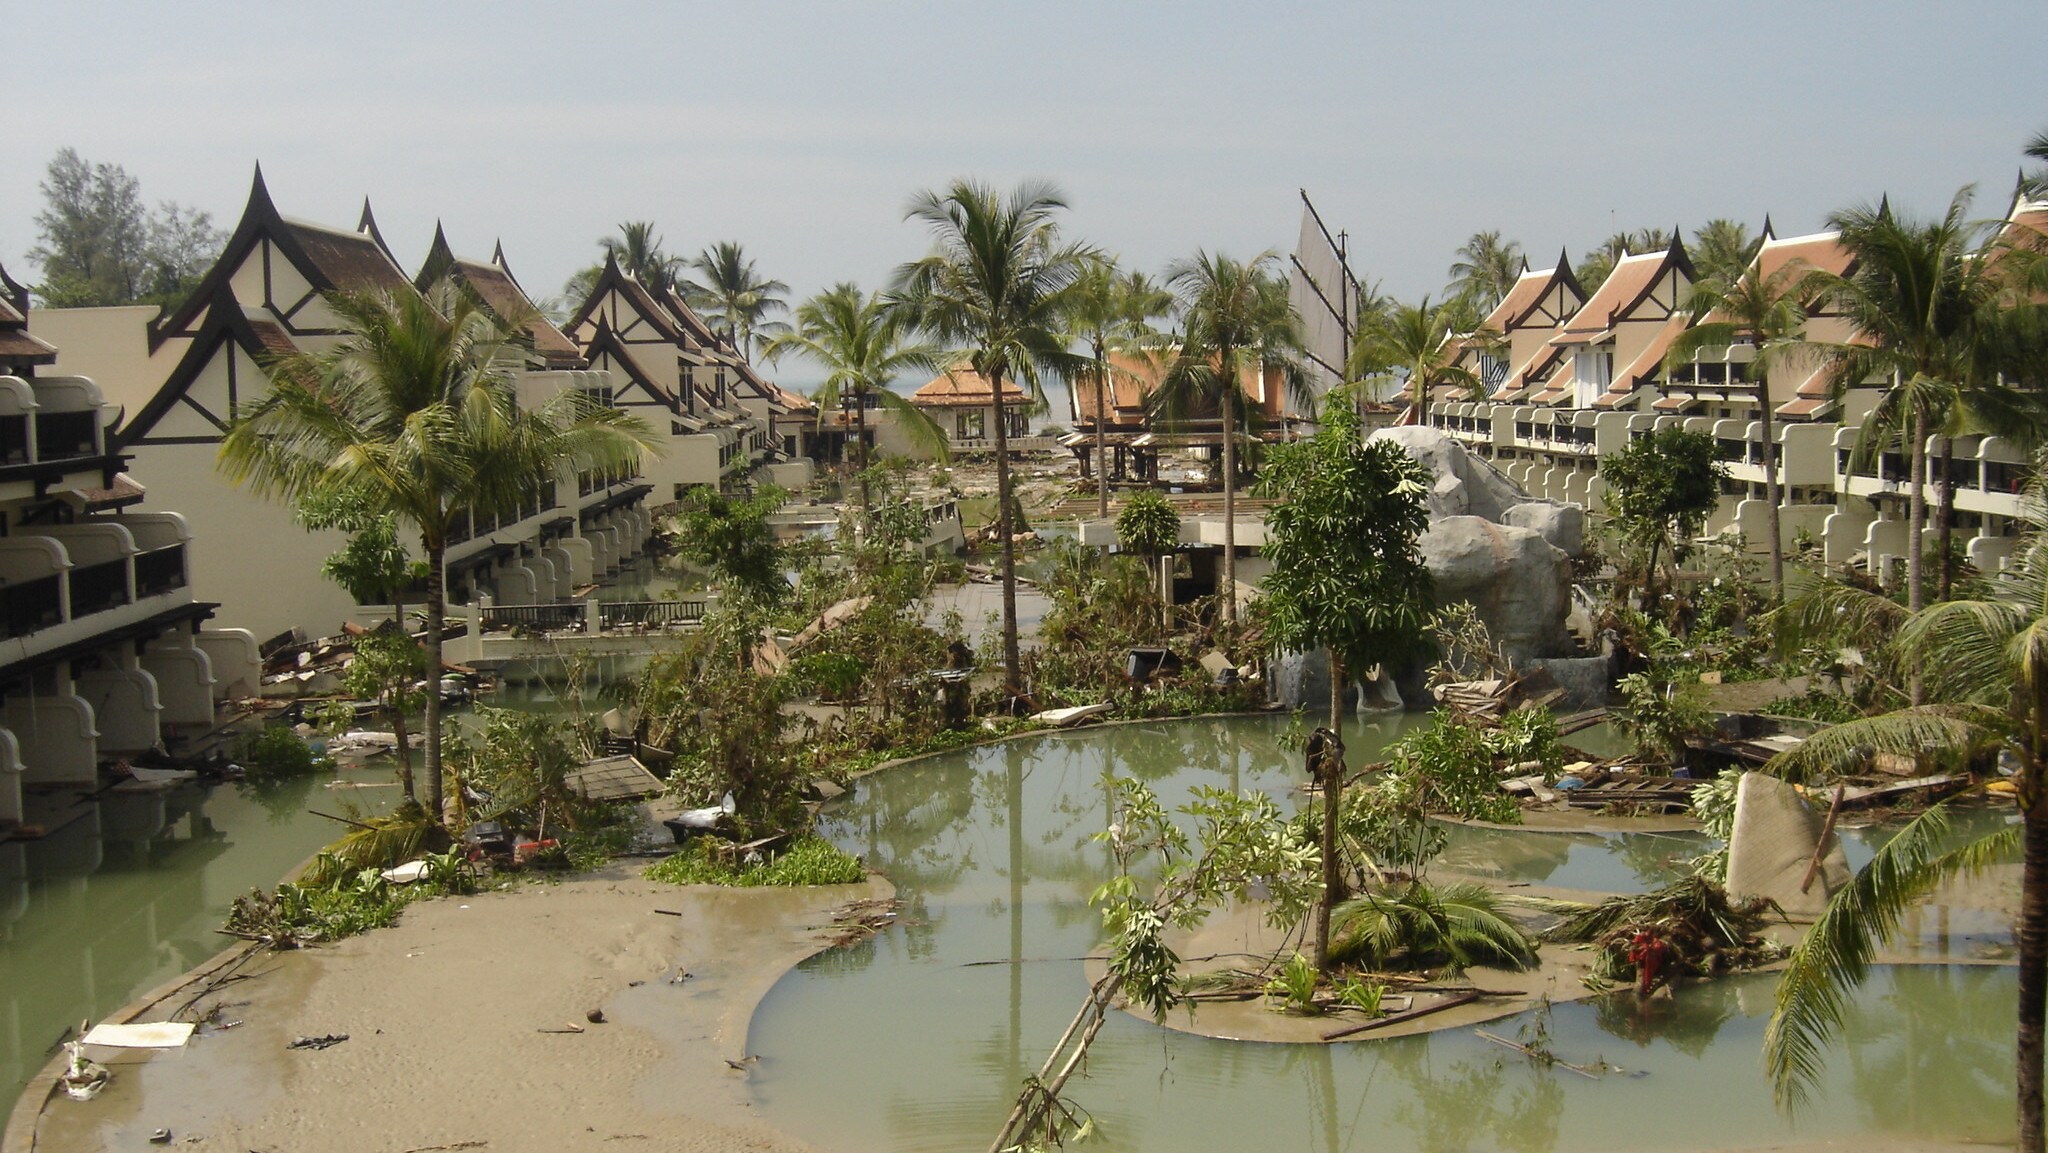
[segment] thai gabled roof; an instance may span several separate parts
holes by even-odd
[[[621,268],[614,255],[609,252],[588,297],[566,327],[572,333],[590,322],[598,305],[606,296],[616,293],[639,315],[663,337],[681,347],[684,341],[684,335],[676,319],[665,305],[657,303],[654,293]]]
[[[372,232],[340,230],[282,216],[271,199],[259,165],[255,171],[248,200],[241,217],[218,258],[185,300],[150,327],[149,338],[152,351],[171,335],[188,329],[201,311],[218,298],[219,291],[261,241],[269,240],[299,271],[317,292],[383,292],[397,294],[415,291],[411,283]],[[362,224],[374,229],[374,219],[366,213]]]
[[[530,340],[535,353],[550,368],[580,368],[585,360],[574,342],[547,320],[501,263],[503,246],[499,246],[491,263],[458,257],[448,242],[443,228],[438,221],[430,250],[413,282],[421,290],[446,277],[465,287],[500,322],[517,324]]]
[[[1681,240],[1675,237],[1663,252],[1623,257],[1592,296],[1567,323],[1551,343],[1561,345],[1593,343],[1605,339],[1614,324],[1627,321],[1669,271],[1676,270],[1683,273],[1689,281],[1694,278],[1694,270]]]
[[[1481,327],[1496,333],[1507,333],[1523,326],[1554,288],[1563,286],[1577,303],[1583,304],[1587,296],[1570,268],[1569,262],[1561,251],[1558,262],[1551,268],[1533,271],[1525,270],[1501,301],[1489,314]]]
[[[16,282],[0,266],[0,367],[53,363],[58,349],[28,332],[27,319],[30,305],[28,289]]]
[[[146,436],[180,399],[223,344],[233,343],[262,363],[269,363],[301,351],[289,332],[264,314],[250,315],[235,298],[230,287],[224,279],[215,285],[213,297],[203,302],[206,318],[191,338],[176,366],[142,409],[122,424],[115,434],[124,448]],[[212,418],[225,434],[227,421],[233,414],[213,414]]]
[[[1158,388],[1166,366],[1146,354],[1110,353],[1108,359],[1110,368],[1106,392],[1111,411],[1108,420],[1112,424],[1142,421],[1147,406]],[[1092,368],[1079,372],[1070,387],[1076,423],[1092,424],[1098,419],[1095,374]]]
[[[606,319],[601,316],[597,318],[595,331],[583,350],[590,363],[594,363],[603,355],[620,367],[628,378],[652,397],[660,401],[671,413],[680,414],[686,410],[680,399],[641,364],[633,352],[633,345],[619,338]]]

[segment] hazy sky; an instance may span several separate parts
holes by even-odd
[[[734,237],[800,296],[846,278],[874,287],[925,241],[900,215],[910,193],[967,174],[1005,184],[1027,175],[1052,179],[1069,195],[1071,230],[1149,270],[1202,246],[1237,254],[1293,247],[1304,186],[1333,226],[1350,229],[1357,266],[1403,298],[1440,289],[1453,249],[1476,229],[1498,228],[1544,262],[1563,245],[1576,256],[1616,229],[1774,216],[1782,233],[1815,227],[1827,211],[1889,192],[1895,203],[1932,211],[1962,183],[1979,182],[1983,214],[2003,212],[2025,139],[2048,126],[2041,48],[2048,43],[2048,3],[1571,3],[918,3],[281,2],[0,0],[9,39],[7,163],[0,171],[0,259],[26,277],[43,165],[60,146],[127,167],[150,200],[176,199],[235,222],[256,160],[285,214],[351,226],[366,193],[402,262],[416,267],[439,217],[459,252],[486,256],[497,237],[531,293],[552,295],[619,220],[655,219],[673,251]]]

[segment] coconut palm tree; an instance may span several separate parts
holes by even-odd
[[[1396,304],[1373,317],[1361,329],[1354,345],[1350,376],[1357,381],[1376,375],[1392,374],[1403,380],[1416,421],[1421,421],[1433,389],[1449,386],[1469,390],[1475,399],[1483,399],[1483,382],[1477,374],[1459,363],[1460,344],[1452,338],[1461,331],[1460,321],[1468,319],[1451,301],[1435,304],[1426,296],[1417,304]]]
[[[864,293],[854,283],[842,282],[797,306],[792,329],[767,337],[762,355],[772,363],[794,353],[825,368],[828,374],[814,395],[821,425],[849,397],[855,407],[861,515],[864,524],[870,511],[866,416],[870,396],[887,409],[914,443],[943,459],[949,454],[945,431],[925,412],[888,386],[907,370],[935,372],[943,366],[940,351],[931,344],[909,341],[903,311],[891,308],[879,295]]]
[[[1659,228],[1647,228],[1642,230],[1617,232],[1608,238],[1598,247],[1585,254],[1573,273],[1587,294],[1595,293],[1617,264],[1628,256],[1662,251],[1670,247],[1670,234]]]
[[[1726,218],[1715,218],[1695,231],[1692,245],[1688,250],[1700,280],[1714,280],[1724,285],[1731,285],[1741,278],[1762,246],[1762,237],[1751,235],[1746,225]]]
[[[1972,189],[1958,191],[1944,216],[1932,222],[1903,221],[1884,203],[1835,213],[1828,221],[1855,262],[1847,276],[1817,270],[1802,282],[1801,294],[1827,298],[1849,323],[1853,336],[1844,342],[1805,342],[1821,355],[1829,386],[1837,395],[1870,379],[1888,379],[1891,383],[1860,429],[1854,453],[1858,466],[1873,453],[1904,441],[1910,460],[1908,483],[1908,608],[1917,610],[1925,604],[1921,539],[1926,517],[1927,442],[1957,402],[1959,392],[1979,379],[1978,334],[1991,293],[1983,261],[1972,258],[1978,229],[1965,220]]]
[[[605,253],[616,261],[623,270],[649,289],[658,292],[674,290],[679,286],[681,269],[685,266],[684,258],[666,253],[653,221],[623,221],[619,226],[619,236],[601,238],[598,243]]]
[[[1194,257],[1169,265],[1167,281],[1176,298],[1175,313],[1182,327],[1179,346],[1169,363],[1151,405],[1168,421],[1183,419],[1190,411],[1214,408],[1221,420],[1224,524],[1222,591],[1224,620],[1236,621],[1235,509],[1238,429],[1248,421],[1246,385],[1277,374],[1292,393],[1305,396],[1308,388],[1299,319],[1289,301],[1285,282],[1272,272],[1278,258],[1269,250],[1241,263],[1221,254],[1198,251]]]
[[[768,318],[788,310],[782,295],[790,291],[786,282],[762,277],[737,241],[724,241],[707,248],[688,264],[702,276],[701,282],[683,281],[680,286],[688,302],[716,329],[720,329],[737,353],[750,363],[758,342],[788,331],[788,324]]]
[[[2029,196],[2040,197],[2048,196],[2048,130],[2037,134],[2024,146],[2023,155],[2043,165],[2030,173],[2023,173],[2021,189]]]
[[[2019,823],[1958,847],[1939,805],[1904,828],[1839,892],[1791,955],[1765,1039],[1765,1061],[1781,1104],[1793,1108],[1809,1095],[1818,1076],[1823,1050],[1840,1033],[1847,991],[1862,982],[1879,947],[1897,937],[1903,912],[1945,880],[2018,857],[2022,863],[2018,923],[2017,1100],[2021,1151],[2043,1153],[2043,1014],[2048,1011],[2048,539],[2043,539],[2038,490],[2029,497],[2031,527],[2007,569],[1988,582],[1985,599],[1941,602],[1909,614],[1879,595],[1836,585],[1825,585],[1787,608],[1794,622],[1888,622],[1894,636],[1886,662],[1919,670],[1929,697],[1936,702],[1831,727],[1773,760],[1766,770],[1793,778],[1859,769],[1873,751],[1894,751],[1917,757],[1937,749],[1955,761],[1994,755],[2017,762],[2014,795]]]
[[[935,245],[930,255],[899,268],[892,296],[914,326],[936,340],[962,349],[968,366],[989,385],[994,412],[1005,688],[1017,692],[1019,663],[1015,600],[1014,499],[1008,456],[1005,383],[1019,384],[1032,404],[1043,406],[1041,380],[1049,373],[1071,378],[1080,359],[1067,350],[1067,320],[1074,292],[1095,252],[1061,238],[1056,218],[1067,202],[1049,183],[1025,182],[1006,194],[976,181],[961,179],[941,191],[927,191],[914,196],[905,215],[928,226]]]
[[[1810,269],[1789,262],[1765,276],[1755,264],[1739,272],[1733,279],[1703,278],[1693,286],[1692,311],[1699,321],[1678,335],[1665,357],[1666,377],[1691,361],[1702,350],[1746,341],[1756,351],[1748,369],[1755,387],[1763,452],[1770,580],[1774,599],[1783,601],[1784,585],[1779,476],[1772,422],[1775,402],[1770,391],[1770,375],[1788,353],[1802,347],[1805,316],[1798,299],[1798,288]]]
[[[1108,518],[1109,494],[1105,430],[1110,412],[1110,376],[1118,371],[1108,359],[1111,352],[1141,351],[1157,337],[1150,323],[1153,318],[1166,315],[1172,305],[1173,296],[1139,271],[1119,272],[1113,259],[1093,260],[1075,287],[1070,321],[1090,350],[1090,365],[1085,371],[1096,402],[1095,451],[1099,518]]]
[[[1469,300],[1480,317],[1488,314],[1507,294],[1527,265],[1519,242],[1503,239],[1498,230],[1476,232],[1456,252],[1457,259],[1449,266],[1450,281],[1446,288],[1447,296]]]
[[[514,342],[519,318],[496,319],[460,289],[444,281],[428,294],[337,294],[329,299],[345,333],[335,345],[317,353],[292,353],[271,363],[272,391],[231,427],[220,450],[220,468],[230,480],[291,503],[323,495],[348,494],[396,515],[417,530],[427,564],[426,655],[431,678],[440,675],[445,607],[445,553],[458,518],[509,513],[548,491],[565,471],[630,472],[637,467],[652,437],[639,418],[599,405],[580,390],[566,390],[538,409],[522,410],[514,397],[512,372],[525,356]],[[426,693],[424,770],[427,813],[436,824],[442,819],[440,695]]]

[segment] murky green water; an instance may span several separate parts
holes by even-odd
[[[1096,946],[1097,920],[1086,899],[1107,868],[1104,850],[1088,838],[1106,822],[1105,773],[1143,776],[1173,805],[1198,784],[1266,791],[1291,803],[1295,758],[1277,749],[1278,721],[1253,718],[1120,727],[1011,743],[917,763],[868,778],[825,818],[825,832],[893,878],[905,899],[903,925],[853,949],[821,955],[784,978],[754,1017],[749,1049],[762,1057],[754,1082],[765,1118],[829,1151],[979,1149],[997,1128],[1022,1078],[1035,1069],[1086,991],[1078,956]],[[1584,1062],[1597,1055],[1643,1075],[1592,1081],[1530,1065],[1465,1033],[1325,1047],[1225,1043],[1169,1032],[1118,1014],[1109,1021],[1073,1094],[1103,1124],[1103,1148],[1123,1150],[1459,1150],[1700,1149],[1877,1132],[1954,1139],[2011,1139],[2010,1045],[2015,989],[2010,968],[1945,966],[1883,970],[1858,1002],[1848,1044],[1831,1057],[1826,1095],[1795,1129],[1775,1112],[1757,1060],[1773,978],[1748,978],[1696,989],[1640,1014],[1632,1001],[1557,1007],[1549,1023],[1558,1052]],[[1549,884],[1641,889],[1696,849],[1673,842],[1523,833],[1466,839],[1455,848],[1472,866],[1542,836]],[[1396,719],[1347,738],[1358,758],[1409,721]],[[1493,1026],[1513,1036],[1521,1020]]]
[[[308,806],[339,815],[350,802],[369,811],[389,804],[395,789],[328,790],[323,777],[260,788],[246,784],[131,795],[108,793],[93,812],[40,841],[0,845],[0,1088],[10,1109],[26,1080],[43,1066],[66,1027],[100,1016],[214,955],[231,941],[215,932],[233,899],[255,886],[269,887],[342,831],[342,825],[308,813]],[[348,773],[352,781],[385,781],[389,774],[373,769]]]

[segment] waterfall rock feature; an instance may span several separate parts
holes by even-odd
[[[1451,516],[1433,520],[1418,545],[1435,582],[1438,604],[1470,601],[1478,610],[1497,645],[1516,663],[1571,651],[1566,625],[1570,588],[1570,559],[1534,529],[1493,523],[1476,516]]]

